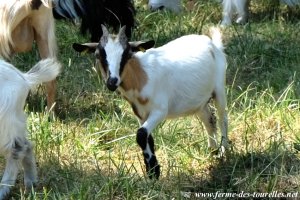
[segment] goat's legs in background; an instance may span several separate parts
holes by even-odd
[[[248,21],[249,9],[249,0],[236,0],[235,2],[236,10],[237,8],[238,17],[236,21],[236,23],[240,24],[244,24]]]
[[[39,9],[41,9],[40,14],[41,12],[45,13],[43,15],[39,15],[39,17],[33,17],[33,22],[32,22],[36,34],[35,37],[37,44],[40,56],[42,59],[49,58],[55,58],[56,56],[57,49],[55,36],[55,32],[54,19],[52,16],[52,10],[43,6]],[[47,107],[48,111],[53,107],[56,99],[56,81],[55,79],[51,81],[46,83],[47,103]]]
[[[223,8],[223,17],[222,22],[221,24],[225,26],[227,25],[231,25],[232,21],[233,12],[234,8],[233,7],[232,0],[223,0],[222,4]]]
[[[159,110],[156,111],[152,111],[149,115],[147,119],[142,125],[142,127],[138,129],[137,133],[137,137],[136,139],[143,152],[144,161],[146,166],[146,171],[150,179],[154,177],[158,179],[160,175],[160,167],[156,158],[155,154],[154,145],[154,141],[151,133],[152,133],[153,129],[165,118],[167,112],[163,112]]]
[[[248,10],[249,0],[223,0],[223,4],[222,2],[223,8],[223,19],[221,24],[225,26],[227,25],[231,25],[233,16],[234,16],[234,12],[237,12],[238,16],[236,23],[241,23],[239,24],[246,23],[248,19]]]

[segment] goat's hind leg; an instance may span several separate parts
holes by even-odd
[[[0,188],[0,200],[6,198],[10,191],[10,188],[15,185],[16,180],[19,170],[20,166],[20,162],[24,168],[24,174],[25,178],[24,179],[26,190],[30,190],[36,180],[36,169],[35,160],[33,155],[32,148],[31,144],[25,139],[16,138],[12,146],[11,150],[7,156],[6,159],[6,165],[3,177],[2,178]]]
[[[228,120],[226,108],[226,97],[225,90],[224,88],[216,91],[215,102],[217,108],[218,116],[218,122],[221,132],[222,135],[221,140],[221,153],[225,153],[225,149],[227,149],[229,145],[228,134]]]
[[[216,132],[217,129],[216,124],[216,118],[213,111],[210,109],[208,104],[206,104],[204,108],[198,113],[198,115],[202,121],[205,127],[208,134],[208,146],[211,151],[214,152],[217,150]]]
[[[1,181],[0,190],[0,200],[4,199],[9,195],[10,189],[13,185],[14,186],[18,173],[19,169],[19,160],[14,158],[10,155],[6,158],[6,165],[4,173]]]
[[[34,155],[32,147],[32,145],[28,140],[27,142],[27,147],[25,155],[22,161],[22,165],[24,170],[24,176],[25,192],[29,192],[33,189],[32,188],[37,181],[37,175],[36,164]]]
[[[0,192],[0,198],[1,200],[5,198],[6,198],[10,191],[10,188],[15,185],[16,180],[19,170],[19,165],[24,156],[24,149],[21,140],[17,139],[15,139],[15,140],[7,154],[6,159],[6,165],[4,173],[1,181]]]

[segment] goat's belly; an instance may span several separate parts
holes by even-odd
[[[209,95],[208,97],[204,97],[199,99],[190,100],[182,101],[176,101],[179,99],[174,99],[174,100],[170,102],[168,112],[168,118],[173,118],[183,116],[185,116],[201,112],[201,111],[203,108],[208,102],[210,98]]]

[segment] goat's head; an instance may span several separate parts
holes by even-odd
[[[168,9],[174,12],[179,12],[181,9],[181,0],[149,0],[148,5],[149,9],[153,11],[157,10]]]
[[[74,43],[73,47],[76,51],[81,52],[85,51],[90,52],[94,52],[96,57],[96,62],[100,64],[100,69],[102,76],[106,82],[107,88],[112,91],[115,91],[122,82],[121,75],[126,64],[128,60],[132,57],[133,53],[139,51],[148,49],[154,47],[154,41],[152,40],[145,42],[128,42],[125,32],[126,27],[124,26],[122,27],[117,35],[110,35],[107,29],[104,25],[100,25],[102,26],[103,34],[101,38],[99,43],[90,43],[80,44]]]

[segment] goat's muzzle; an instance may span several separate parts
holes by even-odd
[[[157,6],[159,7],[151,6],[150,4],[149,9],[152,11],[162,10],[166,7],[162,6]]]
[[[107,87],[110,91],[115,91],[117,89],[118,85],[117,86],[118,80],[118,78],[114,77],[109,77],[106,83]]]

